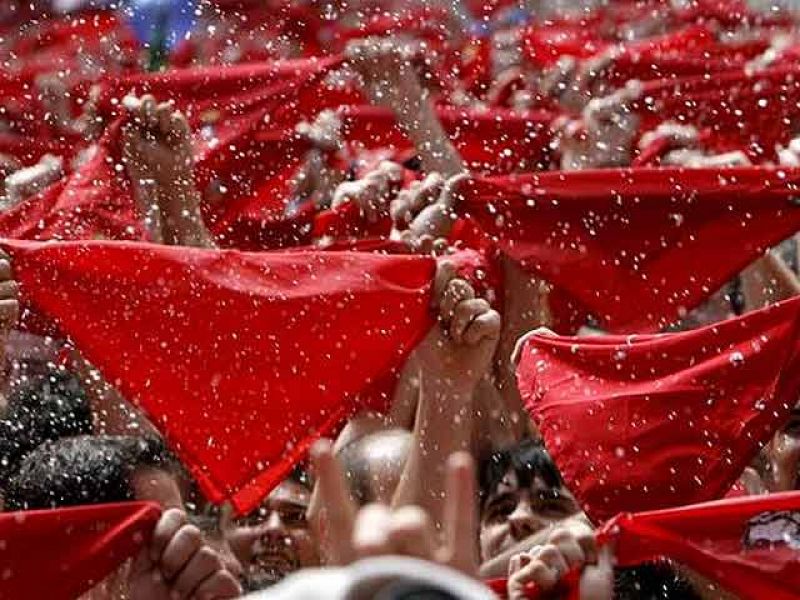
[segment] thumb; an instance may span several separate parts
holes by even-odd
[[[605,544],[599,551],[597,565],[587,565],[582,572],[579,585],[580,592],[579,596],[580,600],[611,600],[613,596],[614,583],[613,568],[613,551],[610,544]]]

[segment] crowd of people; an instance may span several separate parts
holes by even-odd
[[[734,0],[475,1],[205,0],[171,5],[193,13],[192,29],[170,38],[166,20],[145,41],[132,24],[129,2],[13,0],[0,5],[0,330],[4,375],[0,446],[0,598],[170,599],[179,598],[504,598],[659,599],[800,598],[800,336],[800,27],[792,10]]]

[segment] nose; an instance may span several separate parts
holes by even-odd
[[[543,528],[545,525],[532,509],[530,503],[525,500],[520,500],[512,513],[508,516],[508,520],[512,537],[516,540],[522,540],[532,535]]]
[[[285,538],[287,533],[284,523],[278,511],[271,511],[263,527],[262,532],[263,537],[274,540],[274,539]]]

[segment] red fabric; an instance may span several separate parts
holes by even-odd
[[[643,86],[642,101],[632,102],[632,109],[640,118],[639,131],[644,132],[651,130],[664,121],[676,121],[711,131],[707,146],[717,152],[745,148],[756,163],[773,157],[775,144],[788,144],[798,124],[798,116],[793,108],[800,100],[800,68],[795,64],[776,66],[749,77],[740,69],[716,74],[712,77],[701,76],[671,80],[652,81]]]
[[[596,523],[623,511],[648,510],[720,498],[726,493],[759,448],[786,421],[800,394],[800,299],[794,299],[754,313],[697,330],[673,334],[576,338],[534,334],[525,341],[517,372],[518,385],[527,410],[538,425],[547,447],[571,489]]]
[[[89,590],[137,552],[149,537],[160,515],[160,508],[153,503],[129,502],[117,504],[84,506],[47,510],[0,513],[0,562],[3,566],[3,576],[0,580],[0,597],[10,599],[29,598],[33,599],[72,600]]]
[[[342,58],[334,57],[322,59],[301,59],[221,67],[201,67],[175,70],[154,74],[150,73],[107,80],[101,84],[101,94],[98,104],[98,113],[105,118],[112,118],[119,115],[119,103],[127,93],[152,94],[160,102],[171,100],[185,113],[193,128],[209,122],[227,125],[230,120],[235,124],[247,117],[250,112],[262,108],[265,102],[271,103],[284,86],[290,89],[306,82],[318,81],[328,72],[341,64]],[[332,89],[313,87],[308,97],[302,97],[300,102],[282,102],[282,109],[271,115],[266,125],[273,127],[289,118],[316,114],[321,109],[341,100],[358,101],[360,96],[352,92],[339,93]]]
[[[118,121],[107,130],[93,158],[81,169],[49,187],[39,194],[29,198],[0,215],[0,236],[21,239],[90,239],[98,237],[112,239],[145,239],[146,235],[137,216],[128,178],[116,171],[115,166],[121,162],[121,150],[118,143],[122,122]]]
[[[647,561],[668,558],[721,585],[724,589],[740,598],[768,598],[776,600],[797,600],[800,596],[800,492],[740,498],[639,514],[622,514],[605,525],[599,535],[613,543],[618,566],[633,566]]]
[[[484,173],[502,174],[543,169],[549,162],[552,133],[549,126],[557,114],[550,111],[531,111],[522,113],[500,108],[474,110],[441,105],[436,108],[438,116],[454,145],[471,170]],[[342,120],[344,136],[351,147],[372,149],[386,147],[395,148],[399,158],[414,154],[411,144],[400,128],[390,110],[366,105],[341,107],[338,112]]]
[[[287,218],[284,214],[289,182],[308,146],[291,129],[304,113],[313,114],[325,107],[323,99],[312,97],[310,89],[319,97],[319,79],[336,61],[321,62],[315,65],[305,62],[296,70],[286,63],[225,70],[194,69],[161,78],[150,76],[107,84],[99,106],[106,118],[114,119],[117,109],[112,99],[119,100],[130,90],[155,93],[160,100],[174,99],[196,128],[195,141],[196,178],[199,191],[203,192],[211,181],[219,181],[228,191],[224,205],[203,205],[203,214],[209,228],[221,245],[251,248],[276,247],[309,243],[313,214],[302,214]],[[142,240],[146,238],[138,218],[129,180],[121,164],[121,118],[117,118],[106,131],[92,160],[72,175],[0,216],[0,236],[27,239],[87,239],[96,238]],[[249,80],[258,87],[253,91],[235,95]]]
[[[478,180],[464,189],[464,199],[459,205],[459,212],[474,219],[508,256],[565,291],[597,317],[603,327],[612,331],[653,331],[680,318],[768,248],[800,229],[800,208],[793,202],[800,179],[800,170],[750,167],[725,169],[621,169],[544,173],[537,175]]]
[[[248,512],[285,476],[318,436],[330,434],[359,403],[358,395],[378,379],[390,374],[428,329],[429,290],[435,264],[429,258],[344,252],[246,253],[107,242],[47,244],[6,241],[25,304],[51,319],[127,398],[140,404],[214,503],[230,498],[239,512]]]
[[[523,51],[526,59],[539,68],[544,68],[552,66],[563,56],[568,55],[577,58],[589,58],[607,47],[610,43],[602,38],[596,29],[586,23],[577,21],[570,23],[564,23],[557,25],[534,25],[527,30],[523,39]]]

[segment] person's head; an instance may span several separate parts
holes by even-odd
[[[242,519],[238,519],[226,535],[230,547],[244,568],[247,587],[251,589],[260,589],[276,583],[287,575],[302,568],[320,565],[318,544],[309,527],[306,514],[310,502],[311,488],[308,475],[300,468],[296,468],[289,478],[276,487],[257,509]]]
[[[64,372],[54,371],[48,374],[20,382],[10,391],[5,412],[0,422],[0,484],[4,488],[9,478],[16,472],[25,456],[45,441],[80,435],[91,434],[93,426],[90,407],[84,391],[76,377]]]
[[[341,464],[350,488],[351,495],[359,507],[370,503],[379,502],[389,504],[400,479],[409,451],[412,438],[408,431],[401,429],[391,429],[376,432],[366,435],[343,447],[337,453],[337,457]]]
[[[10,479],[5,495],[5,509],[9,511],[44,509],[91,504],[113,503],[134,500],[149,500],[158,502],[165,508],[182,507],[181,492],[175,475],[176,465],[159,439],[128,436],[77,436],[43,443],[24,458],[17,473]]]
[[[542,445],[527,438],[515,446],[495,452],[480,467],[480,525],[479,540],[482,560],[488,560],[500,554],[522,540],[580,511],[574,498],[566,488],[556,466]]]

